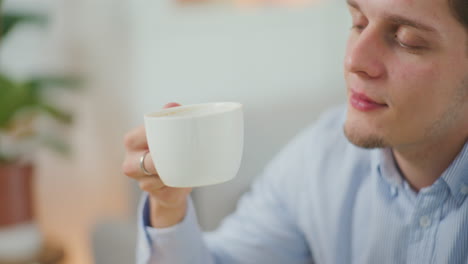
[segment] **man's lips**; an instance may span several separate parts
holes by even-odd
[[[380,103],[372,99],[365,95],[366,94],[356,92],[351,90],[351,95],[349,99],[352,106],[356,109],[362,111],[369,111],[379,109],[384,107],[388,107],[388,105],[383,103]]]

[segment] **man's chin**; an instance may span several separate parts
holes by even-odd
[[[384,148],[388,147],[389,145],[383,138],[377,135],[367,134],[363,133],[357,128],[352,128],[346,125],[343,127],[344,133],[349,142],[358,147],[365,148],[365,149]]]

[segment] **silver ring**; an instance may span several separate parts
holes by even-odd
[[[143,173],[148,176],[152,176],[153,174],[151,173],[146,169],[144,165],[144,161],[146,157],[146,155],[150,152],[148,151],[147,151],[141,156],[140,160],[139,165],[140,163],[140,168]]]

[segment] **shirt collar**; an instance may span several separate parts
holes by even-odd
[[[403,185],[403,178],[398,170],[394,159],[392,150],[389,148],[385,148],[381,149],[375,149],[374,158],[373,157],[374,163],[374,168],[377,169],[381,177],[389,184],[396,187]]]
[[[468,140],[462,149],[455,159],[450,165],[444,172],[441,177],[445,181],[449,187],[451,193],[455,198],[457,202],[462,202],[468,193]]]
[[[447,184],[451,194],[455,199],[460,204],[468,194],[468,141],[467,141],[461,151],[447,169],[443,173],[440,178],[442,180]],[[403,186],[404,180],[397,167],[392,150],[389,148],[384,148],[382,149],[374,149],[372,155],[372,167],[379,172],[380,176],[389,184],[393,186]]]

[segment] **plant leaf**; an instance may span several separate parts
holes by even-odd
[[[2,39],[2,35],[1,33],[3,32],[2,27],[3,29],[3,23],[2,12],[3,14],[2,10],[3,0],[0,0],[0,40]]]
[[[9,162],[10,160],[7,156],[2,154],[1,152],[0,154],[0,164],[4,164]]]
[[[69,155],[71,151],[69,145],[68,145],[61,140],[51,136],[41,135],[38,138],[39,142],[46,147],[47,147],[52,150],[64,155]]]
[[[19,84],[8,78],[0,73],[0,128],[6,129],[14,115],[26,107],[32,106],[35,100],[30,92],[23,86]]]
[[[55,107],[48,104],[42,103],[37,104],[37,106],[39,109],[45,112],[58,121],[63,123],[66,124],[71,124],[72,122],[72,115]]]
[[[31,23],[40,25],[44,25],[48,22],[46,16],[30,13],[10,12],[6,12],[2,14],[0,23],[1,25],[1,33],[2,38],[5,38],[6,36],[14,27],[20,23]]]
[[[39,77],[34,77],[25,82],[24,86],[25,85],[32,88],[33,89],[41,89],[47,87],[54,87],[72,89],[77,89],[81,88],[81,82],[78,78],[69,76],[37,76]]]

